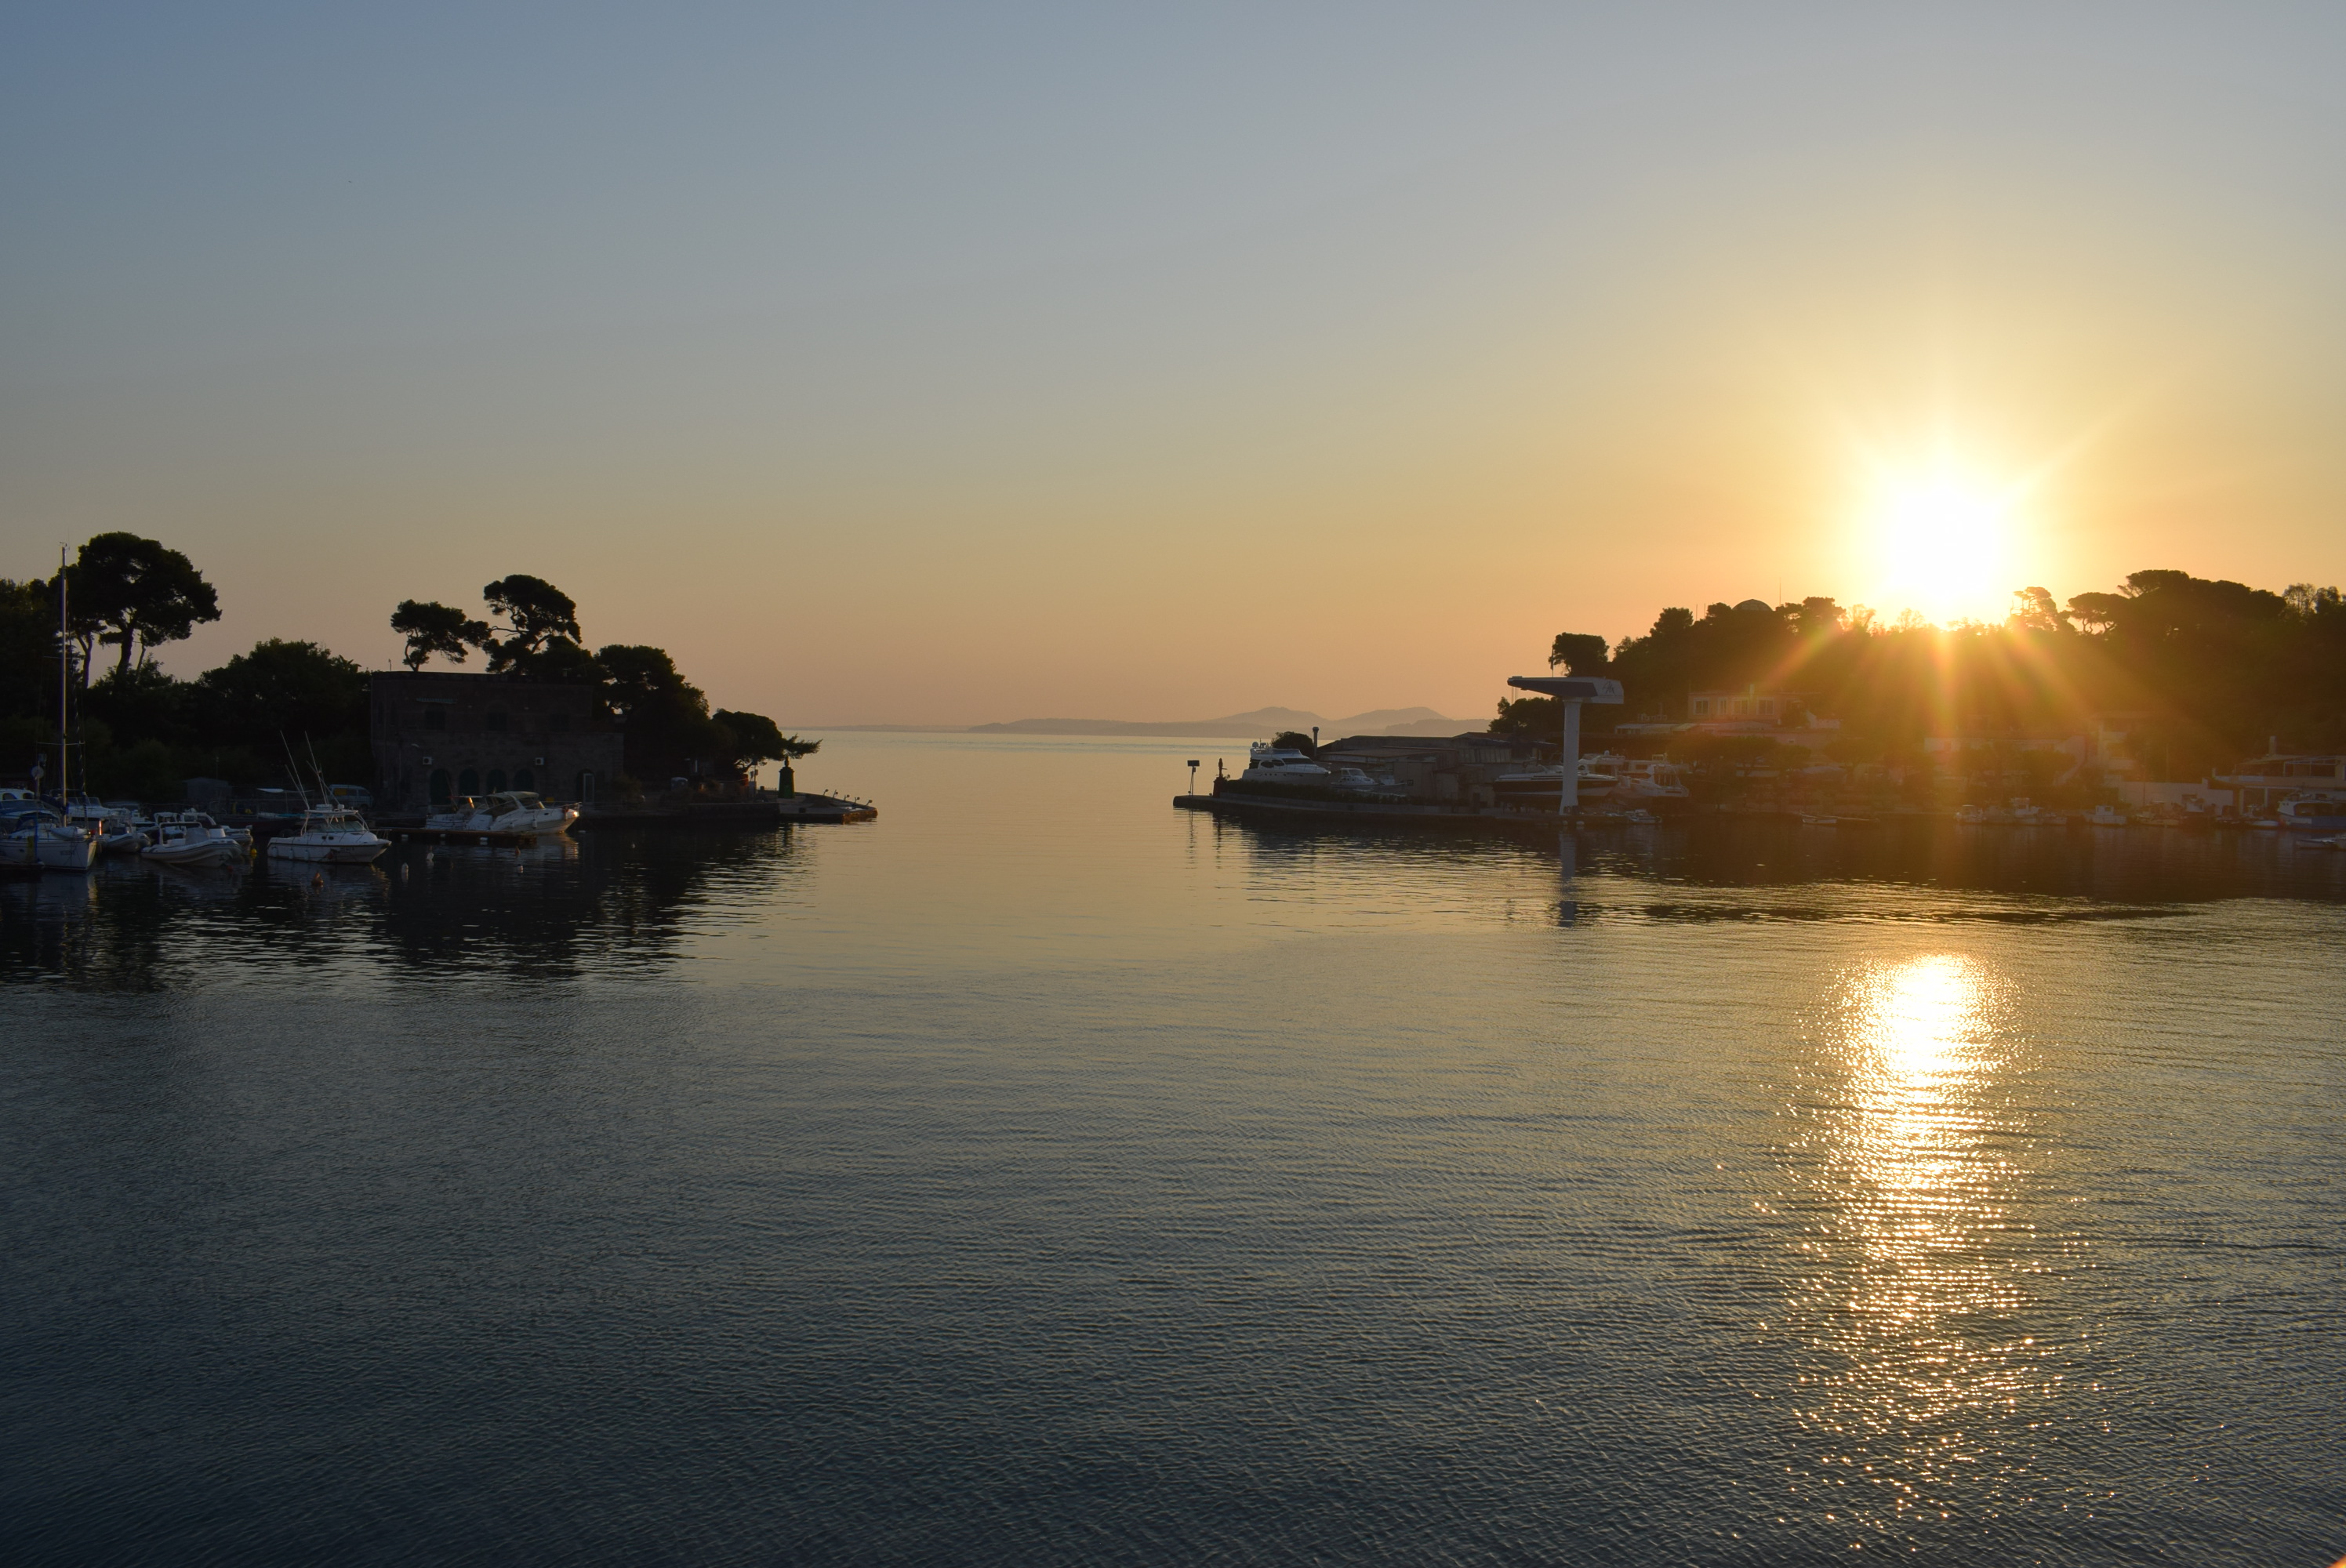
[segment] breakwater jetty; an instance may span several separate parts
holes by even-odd
[[[796,823],[833,824],[876,820],[879,809],[870,802],[846,797],[811,793],[742,799],[585,806],[573,826],[574,831],[621,827],[691,828],[757,827]]]
[[[1618,814],[1579,812],[1566,817],[1551,808],[1543,810],[1401,801],[1348,801],[1316,799],[1279,799],[1254,793],[1178,794],[1171,802],[1177,809],[1207,812],[1217,816],[1260,821],[1387,827],[1461,830],[1555,833],[1561,829],[1627,822]]]

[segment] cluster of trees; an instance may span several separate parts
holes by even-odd
[[[151,650],[221,617],[217,592],[184,554],[126,533],[91,538],[56,578],[0,581],[0,762],[13,773],[57,746],[60,672],[71,693],[76,780],[98,795],[175,799],[188,776],[222,777],[240,788],[288,782],[288,747],[339,781],[372,778],[366,671],[318,644],[270,638],[188,681],[157,667]],[[483,590],[490,619],[411,599],[399,606],[392,623],[407,639],[411,669],[438,656],[460,664],[479,652],[492,675],[584,684],[598,691],[607,717],[625,733],[627,770],[638,778],[709,777],[812,752],[819,744],[785,735],[764,715],[714,709],[661,648],[621,644],[586,651],[572,599],[541,578],[514,575]]]
[[[1790,721],[1800,722],[1802,708],[1841,719],[1841,738],[1830,749],[1841,761],[1866,761],[1909,753],[1925,735],[2076,732],[2092,714],[2125,715],[2131,745],[2157,777],[2191,778],[2263,749],[2270,737],[2300,750],[2346,749],[2346,604],[2336,588],[2298,585],[2280,593],[2167,569],[2134,572],[2116,592],[2078,594],[2061,605],[2042,586],[2018,590],[2013,613],[2004,623],[1932,626],[1909,615],[1892,626],[1822,596],[1780,604],[1712,604],[1699,618],[1688,607],[1664,608],[1647,633],[1611,646],[1591,634],[1559,635],[1550,666],[1620,679],[1627,700],[1623,708],[1585,709],[1584,726],[1599,732],[1627,718],[1685,719],[1690,692],[1757,689],[1794,694]],[[1502,701],[1494,729],[1552,734],[1557,718],[1551,698]]]
[[[98,794],[171,799],[191,774],[222,777],[242,785],[285,782],[287,746],[315,750],[319,764],[339,779],[365,779],[369,773],[365,674],[357,664],[312,643],[270,639],[188,682],[173,678],[153,664],[153,647],[189,637],[197,625],[220,619],[217,593],[185,555],[138,535],[110,532],[88,540],[57,578],[0,582],[0,750],[15,770],[57,747],[60,667],[74,707],[76,780]]]
[[[772,719],[759,714],[711,708],[704,693],[686,679],[666,650],[644,645],[611,645],[588,652],[573,600],[552,584],[535,576],[515,574],[484,585],[481,595],[491,620],[438,602],[401,601],[390,623],[406,639],[405,665],[419,671],[435,657],[463,666],[474,653],[483,654],[488,674],[580,685],[597,688],[607,717],[624,734],[627,773],[639,779],[733,775],[765,762],[811,755],[821,743],[782,734]]]

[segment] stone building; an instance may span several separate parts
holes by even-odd
[[[534,682],[496,676],[433,671],[374,673],[370,677],[370,733],[376,776],[375,808],[389,812],[419,811],[457,797],[515,789],[534,791],[551,800],[591,803],[622,772],[623,736],[607,726],[593,689],[579,686]]]

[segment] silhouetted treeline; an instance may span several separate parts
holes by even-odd
[[[2261,750],[2273,737],[2287,749],[2346,748],[2346,606],[2336,588],[2299,585],[2280,593],[2157,569],[2132,574],[2116,592],[2079,594],[2062,606],[2039,586],[2019,591],[2014,613],[2001,625],[1882,625],[1820,596],[1776,606],[1712,604],[1700,617],[1682,606],[1662,610],[1647,632],[1607,649],[1601,638],[1569,633],[1558,637],[1553,663],[1621,680],[1627,700],[1623,708],[1585,709],[1584,726],[1600,734],[1620,721],[1688,718],[1690,693],[1751,690],[1788,695],[1786,721],[1797,725],[1810,712],[1842,721],[1835,756],[1855,762],[1910,750],[1923,736],[2076,733],[2096,715],[2111,716],[2135,752],[2162,777],[2192,777]],[[1549,698],[1503,701],[1493,728],[1546,735],[1557,718]]]
[[[104,797],[177,799],[188,777],[220,777],[239,788],[291,784],[296,764],[307,782],[312,760],[335,783],[372,780],[367,672],[318,644],[270,638],[188,681],[173,677],[152,662],[154,646],[188,637],[196,624],[220,618],[216,592],[184,555],[129,534],[97,535],[58,577],[0,582],[0,775],[22,777],[36,756],[57,749],[60,664],[73,718],[75,785]],[[575,603],[543,579],[516,575],[488,585],[483,595],[497,624],[439,605],[403,601],[392,622],[408,639],[411,669],[437,655],[460,665],[473,650],[486,654],[489,673],[515,679],[560,681],[594,687],[608,722],[624,731],[628,773],[651,781],[683,774],[709,778],[814,749],[760,715],[715,709],[659,647],[614,644],[591,654],[583,646]]]
[[[178,680],[149,662],[114,663],[87,687],[80,655],[68,639],[64,653],[75,721],[74,784],[102,796],[165,800],[178,798],[189,776],[219,777],[242,788],[291,783],[291,749],[307,782],[311,759],[335,781],[363,781],[372,777],[365,673],[357,664],[313,643],[270,639],[190,680]],[[59,656],[54,581],[0,582],[0,773],[21,777],[38,754],[49,753],[55,779]]]
[[[665,649],[643,645],[610,645],[588,652],[574,601],[548,581],[515,574],[484,586],[483,602],[502,626],[437,602],[402,601],[390,622],[408,641],[404,663],[418,670],[435,656],[462,666],[473,652],[482,653],[489,674],[586,686],[597,690],[607,719],[623,732],[627,771],[635,780],[658,781],[678,776],[723,777],[767,761],[805,755],[820,745],[784,736],[766,716],[711,708],[704,693],[687,680]]]

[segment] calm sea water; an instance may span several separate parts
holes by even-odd
[[[0,1550],[11,1563],[484,1562],[1776,1563],[1885,1556],[1927,1563],[2325,1564],[2346,1551],[2345,857],[2258,839],[1986,830],[1658,830],[1550,843],[1259,831],[1168,809],[1198,744],[842,735],[803,776],[881,800],[880,822],[752,835],[597,838],[536,852],[399,850],[371,871],[212,878],[139,870],[0,887],[5,1357]]]

